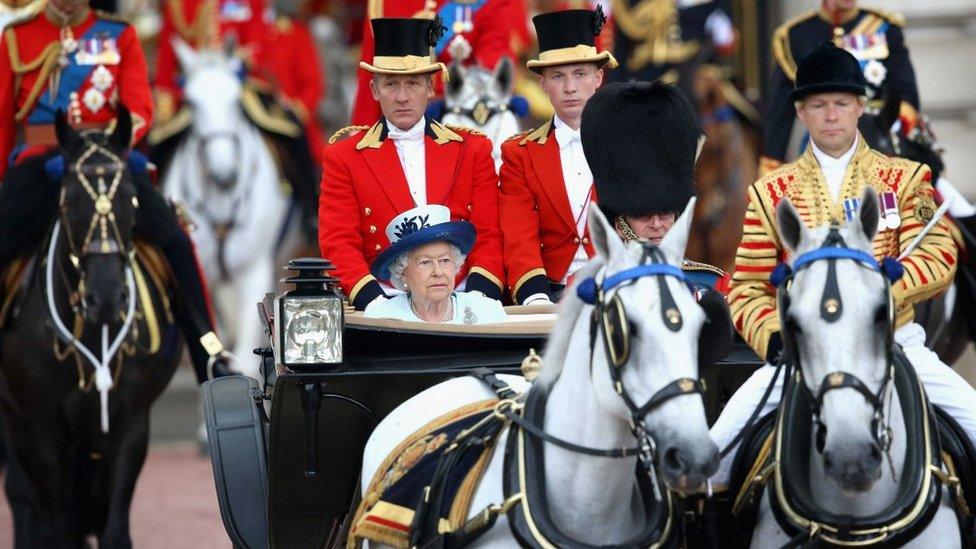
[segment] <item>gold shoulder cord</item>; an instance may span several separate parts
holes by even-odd
[[[25,63],[21,60],[16,34],[13,28],[7,28],[4,35],[12,68],[15,75],[15,94],[24,74],[32,72],[40,67],[40,73],[30,92],[24,104],[14,117],[16,122],[20,122],[29,114],[41,93],[45,84],[53,70],[61,53],[61,43],[57,41],[48,44],[36,58],[29,62]]]

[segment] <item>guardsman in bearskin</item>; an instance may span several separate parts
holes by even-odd
[[[699,148],[704,141],[704,136],[693,107],[687,97],[675,87],[657,83],[615,84],[597,94],[584,110],[582,141],[586,157],[594,173],[608,174],[607,182],[595,177],[596,200],[601,210],[625,241],[637,241],[659,244],[695,193],[693,179],[693,172]],[[685,259],[681,268],[697,287],[715,289],[725,273],[717,267]]]
[[[423,204],[440,204],[450,208],[452,219],[470,221],[477,230],[477,241],[458,277],[467,277],[459,290],[476,291],[500,300],[503,276],[501,236],[498,225],[498,181],[491,156],[492,144],[482,135],[463,128],[445,126],[423,116],[428,102],[434,93],[433,74],[446,72],[446,67],[431,55],[431,48],[438,43],[441,20],[381,18],[372,21],[376,52],[370,63],[361,62],[359,66],[373,75],[369,86],[383,113],[371,126],[352,126],[339,131],[325,148],[319,211],[319,242],[322,255],[330,259],[350,302],[359,309],[395,290],[384,286],[370,274],[369,266],[382,249],[389,247],[383,228],[398,214]]]
[[[514,8],[508,0],[368,0],[367,7],[368,18],[432,18],[438,15],[447,27],[434,47],[435,59],[447,64],[455,57],[462,57],[466,63],[475,62],[488,69],[494,68],[503,55],[511,57],[512,32],[507,23],[513,19],[512,12]],[[372,124],[380,115],[380,108],[372,94],[369,74],[360,73],[351,119],[353,124]],[[364,29],[360,61],[367,61],[375,57],[376,45],[372,27],[367,19]],[[442,80],[435,78],[435,94],[441,94]]]
[[[41,13],[4,31],[0,49],[0,179],[0,269],[18,256],[32,253],[55,220],[61,183],[46,170],[47,162],[59,154],[54,126],[55,117],[65,112],[69,122],[77,128],[100,128],[113,123],[118,107],[128,109],[133,121],[133,143],[144,136],[152,120],[152,102],[145,59],[134,28],[118,19],[89,9],[87,0],[49,0]],[[167,257],[185,301],[178,318],[188,342],[199,381],[206,380],[208,361],[218,370],[226,370],[227,363],[214,330],[205,281],[201,278],[191,240],[181,227],[172,209],[154,188],[144,167],[132,171],[139,198],[135,229],[137,235],[158,246]]]
[[[616,68],[617,62],[610,53],[597,51],[594,41],[605,21],[602,9],[595,10],[567,10],[537,15],[533,19],[540,47],[539,57],[528,62],[527,67],[538,75],[540,86],[546,93],[556,115],[540,128],[515,135],[502,144],[501,184],[499,202],[500,222],[504,243],[508,290],[517,304],[549,303],[558,299],[571,276],[595,253],[589,242],[587,213],[593,192],[593,178],[585,158],[579,130],[584,106],[602,84],[605,68]]]
[[[620,69],[609,76],[610,81],[623,82],[634,80],[651,81],[664,77],[665,81],[675,81],[678,76],[675,69],[694,61],[705,46],[714,50],[705,60],[710,61],[716,57],[726,57],[732,54],[735,48],[735,32],[728,14],[714,1],[664,0],[613,0],[611,13],[614,29],[614,54],[621,63]]]
[[[910,60],[903,33],[904,18],[899,14],[868,8],[858,8],[856,0],[823,0],[821,9],[803,14],[779,27],[773,34],[772,49],[776,61],[771,79],[765,117],[764,146],[760,164],[761,173],[774,169],[790,157],[788,149],[796,115],[793,102],[790,98],[797,72],[797,61],[822,42],[830,40],[855,56],[867,82],[868,110],[879,111],[889,90],[895,91],[903,101],[902,114],[906,119],[916,120],[919,106],[919,96],[914,69]]]
[[[711,432],[721,448],[731,441],[748,420],[770,382],[783,348],[775,291],[768,279],[786,252],[778,237],[775,219],[776,205],[787,196],[807,226],[813,228],[830,222],[845,223],[856,213],[864,187],[873,187],[879,194],[881,221],[874,243],[875,258],[898,257],[932,219],[937,210],[929,167],[909,160],[885,156],[871,149],[858,132],[858,119],[865,110],[868,85],[857,57],[827,41],[810,52],[798,63],[795,89],[790,95],[797,115],[810,134],[811,144],[798,160],[767,173],[748,189],[749,203],[728,298],[735,326],[747,343],[767,362],[733,395]],[[955,418],[972,439],[976,441],[976,391],[925,346],[925,330],[914,322],[914,305],[947,289],[957,268],[957,252],[948,221],[941,218],[900,263],[905,275],[891,287],[896,316],[894,337],[917,372],[932,402]],[[733,453],[729,454],[713,481],[725,485]],[[781,389],[775,388],[762,414],[777,407]]]

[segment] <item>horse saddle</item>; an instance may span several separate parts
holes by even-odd
[[[498,398],[474,403],[442,415],[408,437],[390,453],[375,473],[354,516],[347,546],[351,548],[366,539],[400,548],[428,546],[442,534],[461,530],[466,523],[473,495],[493,453],[495,436],[500,432],[502,424],[493,414]]]
[[[809,482],[809,460],[801,458],[810,454],[813,427],[811,398],[797,375],[790,378],[779,410],[765,416],[753,425],[744,436],[730,474],[730,490],[735,497],[732,510],[742,543],[748,545],[757,517],[764,489],[775,517],[781,528],[797,542],[817,540],[828,545],[865,545],[902,546],[926,528],[939,507],[941,487],[946,487],[960,524],[965,546],[972,547],[974,521],[971,510],[976,499],[976,477],[974,448],[959,424],[942,410],[930,405],[914,369],[899,349],[894,354],[894,382],[905,422],[907,445],[904,467],[898,480],[899,486],[895,501],[880,513],[851,522],[850,517],[833,514],[819,507],[814,500]]]

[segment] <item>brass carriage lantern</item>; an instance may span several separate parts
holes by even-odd
[[[281,281],[287,284],[291,284],[295,287],[279,296],[276,303],[275,330],[278,358],[283,366],[297,371],[318,369],[339,365],[343,359],[344,298],[337,286],[338,280],[327,273],[335,268],[330,261],[320,258],[298,258],[290,261],[285,269],[297,272]]]

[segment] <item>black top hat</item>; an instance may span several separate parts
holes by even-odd
[[[444,64],[437,61],[431,54],[431,50],[443,32],[444,28],[440,18],[436,16],[434,20],[423,18],[379,18],[371,20],[374,37],[374,57],[371,64],[361,60],[359,66],[372,73],[381,74],[420,74],[441,71],[446,80],[447,73]]]
[[[681,212],[691,197],[695,196],[693,174],[700,139],[703,135],[696,112],[688,98],[675,87],[656,81],[610,84],[597,91],[587,103],[582,115],[581,140],[586,159],[593,175],[599,207],[611,220],[619,215],[643,216],[655,213]]]
[[[798,64],[796,73],[795,88],[789,95],[790,101],[796,101],[814,93],[835,92],[849,92],[861,96],[866,94],[867,83],[859,63],[855,57],[844,49],[839,48],[831,42],[823,42],[804,56]]]
[[[586,10],[566,10],[541,14],[534,17],[533,22],[536,29],[540,52],[538,59],[528,61],[527,67],[539,74],[544,67],[585,62],[593,62],[614,68],[619,64],[610,52],[598,52],[595,46],[595,36],[599,34],[606,20],[601,7],[597,7],[594,11]]]

